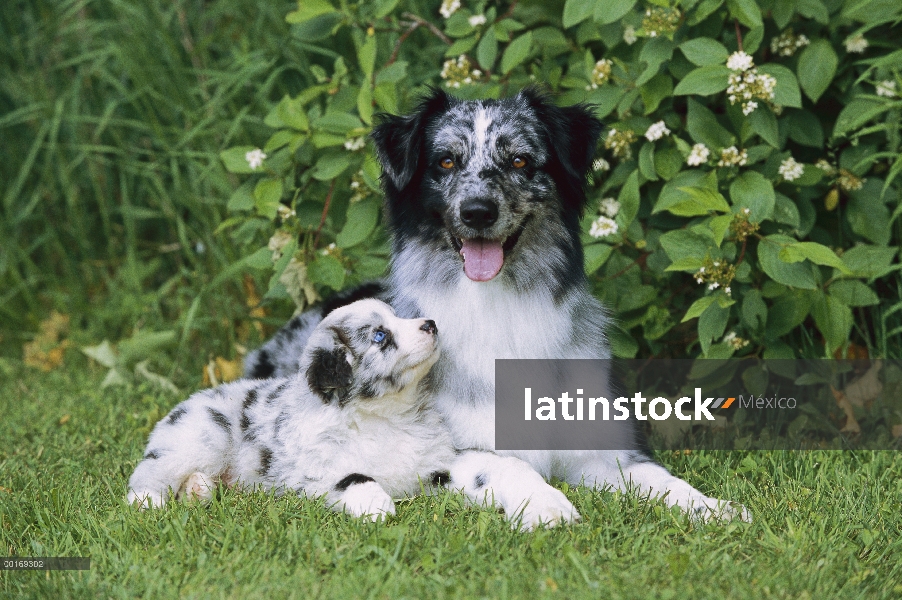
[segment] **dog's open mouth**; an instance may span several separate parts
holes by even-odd
[[[464,271],[468,278],[474,281],[483,282],[491,280],[499,273],[503,266],[505,257],[514,248],[525,228],[527,221],[525,220],[517,230],[510,236],[503,240],[495,240],[479,237],[460,239],[452,234],[451,238],[455,248],[464,259]]]

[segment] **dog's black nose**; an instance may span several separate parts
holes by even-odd
[[[420,328],[420,330],[424,331],[433,335],[437,334],[437,326],[433,320],[426,320],[424,324]]]
[[[483,229],[492,226],[497,220],[499,212],[497,204],[489,200],[477,198],[465,201],[460,208],[460,217],[464,224],[475,229]]]

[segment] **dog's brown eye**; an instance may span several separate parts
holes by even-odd
[[[455,164],[452,158],[448,157],[444,157],[446,158],[441,159],[440,164],[441,167],[445,169],[449,169],[454,168]]]
[[[521,156],[517,156],[513,158],[512,163],[513,166],[518,169],[523,168],[527,164],[525,159]]]

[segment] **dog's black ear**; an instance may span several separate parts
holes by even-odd
[[[307,382],[311,390],[321,397],[324,403],[329,404],[335,395],[339,396],[339,404],[343,404],[347,399],[353,380],[353,370],[347,359],[349,351],[342,345],[338,345],[331,349],[319,348],[313,351],[312,359],[306,371]]]
[[[423,144],[424,130],[431,117],[449,107],[454,100],[440,88],[430,88],[430,94],[422,98],[416,110],[411,115],[399,116],[385,114],[379,115],[381,123],[374,128],[371,134],[379,161],[388,180],[396,189],[401,190],[411,182],[423,158],[424,150]]]
[[[520,92],[519,97],[530,105],[544,128],[557,165],[569,181],[564,199],[575,197],[579,201],[581,207],[584,196],[582,191],[587,173],[592,164],[597,143],[604,124],[594,115],[594,106],[587,104],[580,104],[564,107],[557,107],[547,95],[537,88],[529,86]]]

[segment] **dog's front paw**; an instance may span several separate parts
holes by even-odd
[[[356,517],[365,517],[372,521],[395,514],[395,506],[392,499],[376,481],[370,481],[349,487],[343,494],[341,503],[345,512]]]
[[[519,527],[521,531],[532,531],[541,524],[547,527],[552,527],[562,524],[575,522],[580,520],[580,516],[577,510],[562,492],[551,486],[546,484],[544,489],[533,491],[523,508],[511,515],[511,520],[515,527]]]
[[[748,508],[740,503],[708,497],[704,497],[703,499],[695,500],[689,508],[689,513],[691,518],[699,522],[726,521],[739,520],[750,523],[752,522],[752,516]]]
[[[184,496],[189,500],[198,500],[202,502],[206,502],[212,499],[214,494],[214,486],[213,479],[201,472],[195,472],[189,476],[184,485]]]
[[[155,508],[160,508],[165,505],[168,498],[168,494],[156,493],[149,491],[137,491],[130,488],[126,499],[129,505],[136,506],[141,510],[145,510]]]

